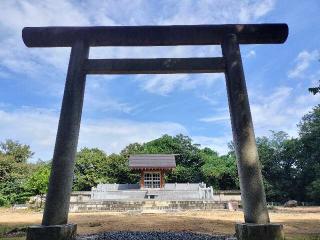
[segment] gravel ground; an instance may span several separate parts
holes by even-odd
[[[77,240],[142,240],[197,240],[235,240],[237,239],[230,236],[220,236],[216,235],[216,236],[204,234],[200,234],[188,232],[131,232],[121,231],[119,232],[109,232],[91,235],[77,237]]]

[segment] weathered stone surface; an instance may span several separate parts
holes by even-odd
[[[220,57],[214,58],[168,58],[146,59],[91,59],[87,61],[85,68],[87,74],[162,74],[185,73],[220,73],[224,72],[224,65],[225,67],[224,59]]]
[[[222,51],[226,64],[226,82],[232,129],[236,155],[240,184],[242,203],[244,211],[245,223],[254,223],[265,224],[270,222],[266,203],[266,199],[262,179],[261,168],[258,155],[255,138],[247,90],[240,51],[238,37],[234,34],[230,34],[226,36],[222,46]]]
[[[201,201],[203,200],[195,201],[156,201],[152,200],[138,201],[111,201],[100,201],[80,202],[70,203],[70,212],[87,212],[104,211],[127,212],[133,211],[142,212],[146,210],[159,210],[168,212],[177,211],[198,210],[202,210],[225,209],[227,204],[222,202],[208,201]]]
[[[67,224],[70,198],[72,188],[74,165],[74,161],[77,148],[79,133],[82,110],[85,86],[86,75],[83,69],[84,62],[88,58],[89,48],[84,42],[76,42],[71,50],[70,58],[64,93],[57,134],[49,183],[48,190],[42,223],[44,225],[58,225]]]
[[[93,187],[91,191],[91,200],[135,200],[142,200],[150,198],[151,194],[156,200],[168,200],[166,201],[175,200],[213,200],[214,196],[212,187],[206,187],[206,184],[200,183],[174,183],[166,183],[162,189],[140,189],[140,186],[137,184],[98,184],[96,188]]]
[[[52,226],[37,225],[28,227],[27,232],[27,236],[26,240],[74,240],[76,237],[77,224],[66,224],[64,225],[50,225]]]
[[[239,223],[237,224],[236,225],[236,235],[238,240],[284,240],[283,227],[281,224],[259,224],[243,223]]]
[[[65,47],[72,46],[75,41],[82,40],[86,42],[91,46],[164,46],[187,45],[204,45],[221,44],[225,35],[231,33],[237,35],[240,44],[254,44],[277,43],[283,43],[287,39],[288,33],[288,28],[287,24],[226,24],[224,25],[192,25],[158,26],[104,26],[82,27],[27,27],[23,29],[22,36],[24,43],[29,47]]]

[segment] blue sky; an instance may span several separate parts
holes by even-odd
[[[162,1],[154,0],[127,1],[121,0],[108,1],[98,0],[89,1],[79,0],[0,0],[1,13],[0,18],[0,83],[0,141],[8,138],[17,140],[30,145],[35,154],[34,159],[49,160],[52,156],[70,48],[30,49],[24,46],[21,37],[21,29],[26,26],[157,25],[188,24],[261,23],[270,23],[283,22],[289,24],[289,37],[284,45],[242,45],[241,48],[256,136],[269,135],[269,130],[284,130],[291,136],[297,136],[296,125],[304,114],[320,102],[320,97],[309,94],[307,88],[318,83],[320,76],[320,26],[320,0],[303,1],[297,0],[259,0],[255,1],[221,0],[203,1],[173,0]],[[227,152],[227,144],[232,138],[227,102],[224,74],[179,74],[171,75],[87,76],[84,108],[78,148],[85,147],[99,147],[108,153],[117,152],[131,142],[145,142],[165,134],[175,135],[181,133],[191,136],[196,143],[213,148],[221,154]],[[178,47],[121,47],[91,48],[90,58],[144,58],[167,57],[208,57],[221,56],[220,46],[180,46]]]

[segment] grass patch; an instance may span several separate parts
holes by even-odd
[[[25,225],[20,225],[12,226],[0,225],[0,240],[25,240],[26,235],[25,231],[26,227]]]

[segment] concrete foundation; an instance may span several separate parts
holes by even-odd
[[[264,224],[242,223],[237,223],[235,227],[237,239],[240,240],[284,240],[283,227],[283,225],[279,224]]]
[[[111,200],[107,201],[100,201],[78,202],[70,203],[70,212],[96,212],[100,211],[117,212],[130,212],[128,211],[145,212],[151,210],[167,212],[178,211],[201,210],[226,209],[227,203],[211,201],[204,201],[200,200],[196,201],[191,200],[189,201],[158,201],[152,200],[134,201],[123,201],[119,200],[113,201]]]
[[[49,225],[51,226],[37,225],[28,227],[27,232],[27,236],[26,240],[74,240],[76,236],[77,225],[75,224],[67,224],[63,225]]]
[[[142,200],[146,199],[167,200],[213,200],[213,191],[212,187],[206,187],[206,184],[202,183],[167,183],[160,189],[153,189],[143,188],[138,184],[98,184],[97,187],[93,187],[91,191],[91,199],[94,200]]]
[[[115,201],[117,200],[124,201],[122,200],[135,201],[141,200],[139,201],[147,200],[146,194],[148,190],[142,190],[136,189],[130,190],[125,188],[121,190],[113,189],[109,189],[102,191],[95,189],[93,189],[97,191],[80,191],[72,192],[70,200],[71,203],[77,203],[95,201],[108,201],[110,200]],[[166,201],[170,201],[175,200],[175,201],[184,200],[208,200],[218,202],[241,202],[241,196],[240,191],[236,190],[217,191],[213,191],[213,197],[209,199],[202,199],[200,194],[194,194],[195,198],[190,198],[188,191],[181,189],[177,190],[165,189],[164,193],[155,197],[154,200]],[[114,183],[109,185],[115,185]],[[138,194],[134,193],[141,192]]]

